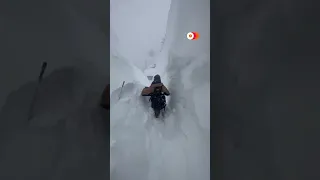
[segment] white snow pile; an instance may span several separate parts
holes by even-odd
[[[141,37],[144,31],[154,34],[153,39],[143,38],[129,39],[121,36],[116,30],[112,33],[117,34],[117,41],[113,48],[118,55],[111,58],[111,105],[110,118],[111,142],[110,146],[111,168],[111,180],[198,180],[210,180],[210,106],[209,101],[210,97],[209,58],[210,54],[209,47],[209,13],[209,0],[171,0],[170,11],[163,4],[168,6],[168,2],[152,1],[155,5],[151,5],[142,0],[135,0],[130,3],[117,1],[119,10],[129,8],[131,12],[136,12],[139,16],[116,13],[117,9],[112,9],[111,22],[117,22],[118,27],[111,23],[111,29],[121,29],[123,34],[133,32],[136,37]],[[163,122],[154,118],[147,98],[140,96],[142,88],[151,84],[143,72],[145,64],[157,64],[156,73],[161,75],[163,82],[171,92],[165,117]],[[161,44],[161,39],[164,35],[166,37],[163,46],[157,51],[152,59],[148,57],[144,58],[150,49],[157,49],[156,43]],[[201,37],[196,41],[190,41],[186,39],[186,34],[191,31],[197,31]],[[140,17],[149,17],[131,27],[125,25]],[[162,12],[153,13],[145,9],[163,6]],[[167,24],[166,28],[159,27],[164,20]],[[155,42],[156,37],[160,38],[159,42]],[[124,88],[120,87],[125,80]]]

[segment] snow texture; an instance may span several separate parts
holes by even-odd
[[[210,80],[209,41],[210,37],[209,30],[209,24],[210,4],[209,0],[188,0],[154,1],[136,0],[134,1],[111,1],[111,29],[115,30],[111,34],[111,39],[118,39],[112,45],[111,60],[111,96],[110,125],[111,135],[110,140],[111,180],[210,180],[210,106],[209,102],[210,96]],[[140,96],[142,88],[151,84],[147,77],[151,73],[144,69],[152,64],[157,64],[154,73],[160,74],[163,82],[172,94],[169,98],[165,117],[158,120],[154,118],[147,98]],[[197,31],[200,35],[200,39],[196,41],[191,41],[186,38],[186,34],[191,31]],[[135,25],[131,25],[136,19],[140,19]],[[151,49],[155,49],[155,53],[148,53]],[[125,85],[121,88],[123,81],[125,81]],[[165,37],[164,43],[160,40]],[[154,7],[158,7],[155,13]],[[118,37],[112,37],[115,33]],[[133,35],[128,38],[128,34]],[[151,33],[152,38],[148,38]]]

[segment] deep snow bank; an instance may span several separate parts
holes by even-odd
[[[110,72],[111,76],[110,81],[110,92],[111,92],[121,87],[124,80],[126,83],[135,82],[142,84],[140,85],[148,86],[150,82],[148,81],[146,76],[145,76],[141,70],[140,70],[134,65],[127,60],[122,57],[118,56],[115,56],[111,55],[110,60],[110,68],[111,66]]]
[[[192,0],[172,0],[171,7],[169,15],[167,31],[167,43],[164,50],[168,53],[168,61],[167,72],[170,78],[170,89],[172,93],[170,104],[171,108],[177,108],[175,113],[180,123],[180,128],[187,138],[184,145],[187,158],[187,179],[209,179],[210,177],[210,125],[210,20],[210,0],[204,0],[198,1]],[[186,34],[191,31],[195,31],[199,33],[201,37],[196,41],[191,41],[186,38]]]
[[[121,99],[118,101],[119,88],[111,93],[111,162],[111,180],[121,179],[158,180],[162,179],[171,180],[190,180],[199,179],[206,180],[210,178],[210,154],[209,150],[210,140],[209,93],[210,87],[209,70],[209,38],[209,0],[203,0],[199,1],[193,0],[184,1],[180,0],[173,0],[170,9],[165,42],[162,51],[153,59],[156,63],[158,73],[162,75],[164,82],[172,93],[164,123],[159,122],[154,119],[147,99],[139,96],[143,85],[139,81],[147,78],[143,76],[133,76],[133,70],[120,71],[131,78],[130,82],[123,87]],[[186,39],[186,34],[191,31],[196,31],[200,33],[200,39],[196,41],[190,41]],[[120,65],[118,70],[114,69],[115,74],[111,74],[111,79],[119,77]],[[138,48],[140,41],[135,41],[134,46],[129,48]],[[143,28],[148,28],[151,24],[143,24]],[[131,59],[127,58],[126,64],[130,64]],[[111,63],[111,69],[115,68]]]
[[[118,52],[123,58],[128,60],[140,69],[145,68],[146,60],[152,60],[151,56],[155,56],[159,51],[161,47],[161,42],[165,35],[166,23],[170,4],[170,0],[136,0],[132,1],[120,0],[111,0],[110,5],[110,14],[111,44],[113,52],[110,53]]]
[[[193,97],[196,111],[200,122],[206,130],[209,126],[209,108],[210,101],[209,103],[210,73],[210,7],[210,0],[204,0],[199,1],[191,0],[184,1],[182,0],[172,0],[171,7],[169,15],[167,31],[167,36],[168,40],[166,46],[169,60],[168,71],[174,74],[177,73],[177,70],[181,70],[181,81],[183,84],[183,89],[186,91],[193,91],[191,97]],[[186,34],[191,31],[195,31],[200,34],[200,38],[196,41],[191,41],[186,39]]]

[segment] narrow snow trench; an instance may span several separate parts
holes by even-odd
[[[191,0],[186,1],[172,0],[170,4],[170,12],[162,12],[169,18],[165,19],[167,26],[162,31],[165,36],[165,42],[159,40],[159,44],[163,43],[159,51],[156,46],[139,46],[140,41],[123,39],[118,35],[113,45],[114,52],[111,56],[111,103],[110,118],[111,142],[110,146],[111,168],[111,180],[193,180],[197,179],[210,180],[210,111],[209,101],[210,97],[209,58],[209,24],[199,23],[196,18],[206,21],[209,17],[209,1],[203,0],[199,1]],[[167,100],[168,104],[163,121],[154,118],[148,98],[140,96],[142,88],[150,85],[151,81],[147,76],[159,74],[171,93]],[[141,27],[135,27],[132,31],[137,32],[139,28],[154,32],[159,31],[156,20],[152,24],[142,23]],[[186,33],[190,31],[198,31],[203,39],[193,42],[186,39]],[[126,42],[136,45],[130,47],[132,53],[137,49],[137,54],[132,57],[124,53],[130,50],[123,50],[129,46],[120,46]],[[149,14],[149,18],[159,19],[159,15]],[[199,9],[194,13],[186,14],[186,12],[193,9]],[[139,4],[141,8],[149,8],[148,4]],[[145,50],[146,57],[138,53]],[[142,0],[136,0],[135,3],[146,3]],[[118,7],[126,6],[125,1],[121,6],[118,1]],[[110,16],[115,22],[117,16]],[[190,16],[193,21],[186,21]],[[138,57],[144,57],[139,60],[133,58]],[[157,44],[150,40],[149,44]],[[155,53],[149,53],[151,48]],[[141,41],[148,41],[147,38]],[[120,24],[126,22],[116,22]],[[113,34],[117,34],[116,29]],[[162,34],[158,32],[154,34]]]

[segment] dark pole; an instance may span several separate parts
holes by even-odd
[[[40,85],[45,71],[47,66],[47,62],[43,62],[42,65],[40,73],[38,78],[38,82],[36,86],[35,93],[34,91],[33,99],[32,99],[28,115],[28,121],[30,121],[33,117],[33,112],[34,104],[35,104],[38,92],[39,85]]]

